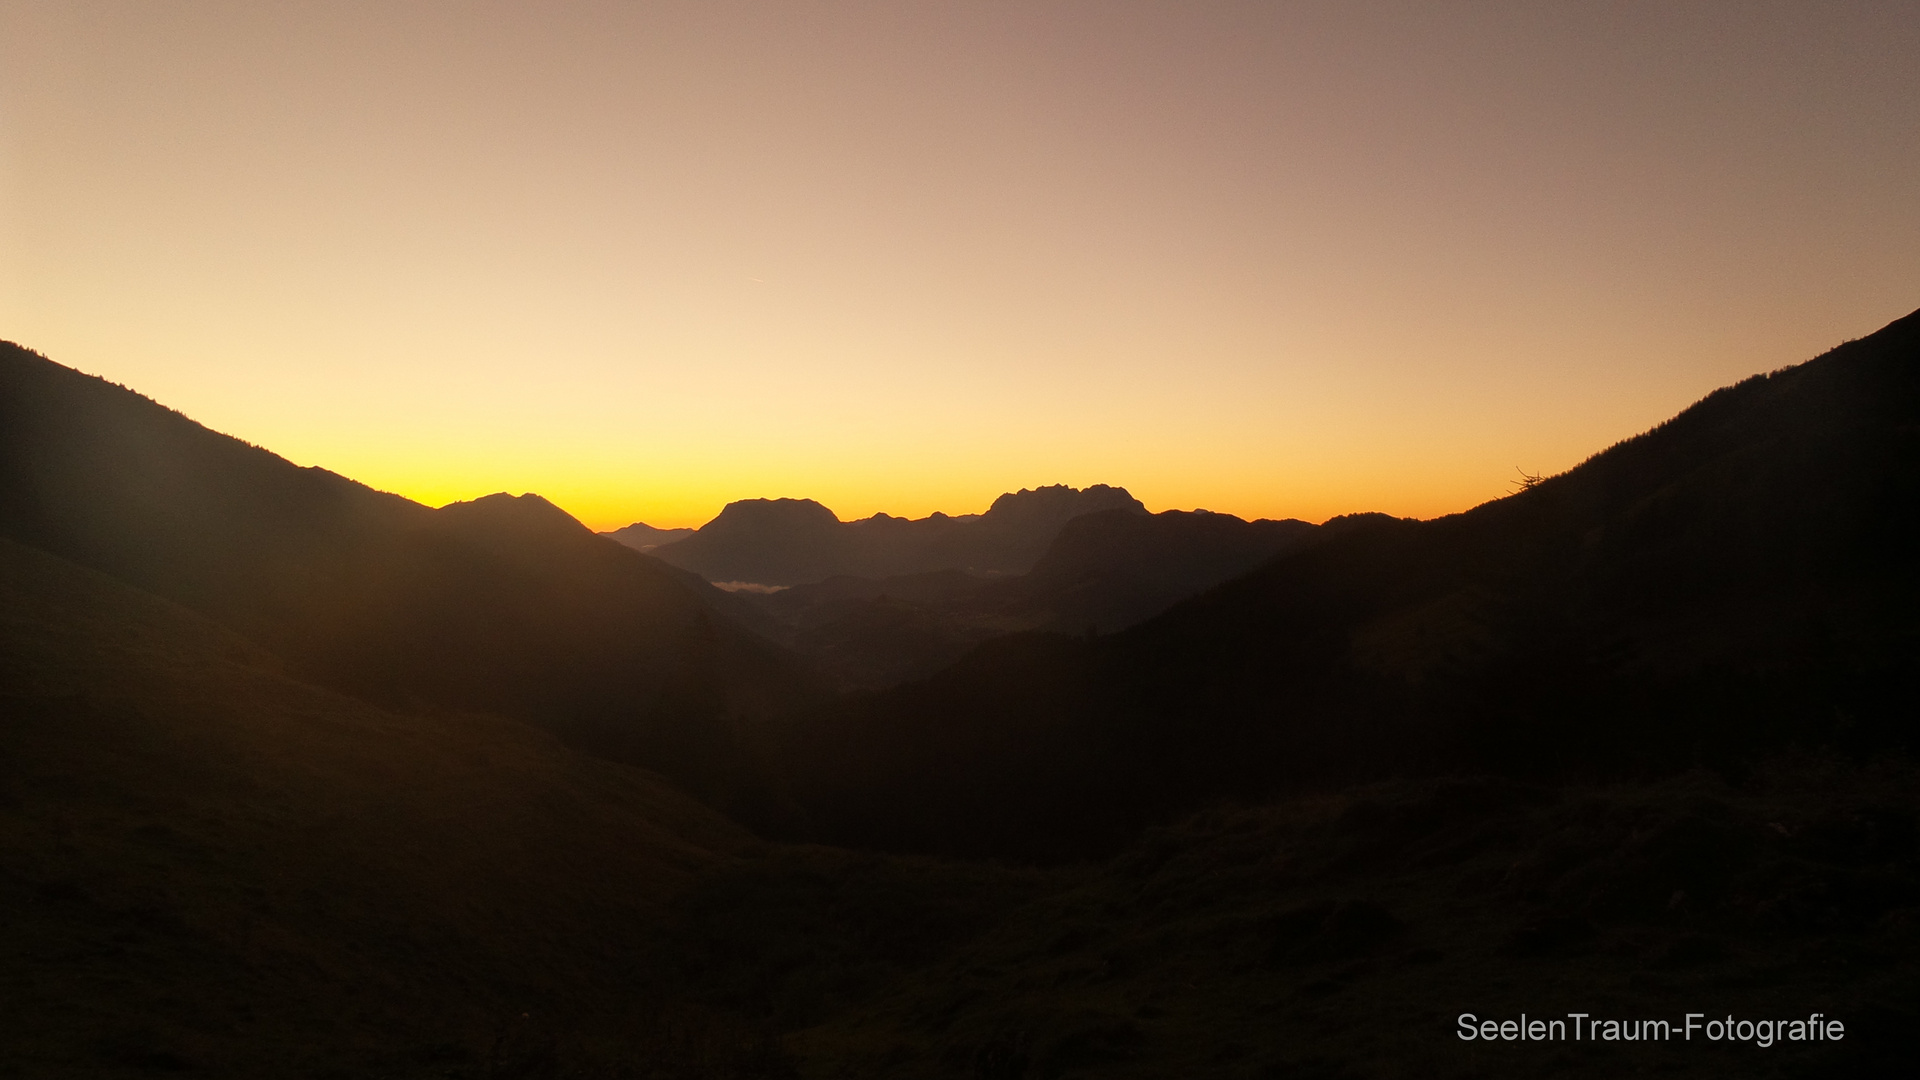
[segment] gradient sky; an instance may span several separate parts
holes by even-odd
[[[1745,375],[1800,361],[1920,307],[1920,22],[1914,3],[965,4],[0,2],[0,335],[143,392],[221,431],[432,504],[501,490],[541,492],[595,527],[699,524],[736,497],[811,496],[850,516],[980,511],[1000,491],[1055,482],[1125,484],[1150,506],[1317,519],[1356,509],[1432,517],[1506,493],[1517,469],[1554,473]]]

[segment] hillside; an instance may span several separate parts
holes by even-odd
[[[1781,745],[1910,746],[1919,630],[1909,616],[1920,589],[1920,317],[1911,316],[1810,362],[1716,392],[1669,422],[1517,495],[1431,523],[1360,516],[1327,523],[1309,545],[1130,631],[1095,641],[1038,635],[994,640],[935,677],[850,704],[795,744],[793,762],[823,837],[890,848],[1059,858],[1114,849],[1144,825],[1221,796],[1251,797],[1283,788],[1461,768],[1534,776],[1611,775],[1705,764],[1723,768]]]
[[[1736,782],[1696,771],[1651,782],[1549,786],[1474,776],[1366,785],[1254,806],[1224,806],[1155,830],[1104,864],[1057,871],[1052,888],[868,1000],[799,1031],[788,1043],[810,1075],[942,1080],[987,1076],[1426,1078],[1430,1077],[1899,1077],[1912,1073],[1909,1034],[1920,1017],[1920,955],[1912,928],[1920,905],[1919,780],[1909,762],[1862,766],[1806,757],[1763,763]],[[1482,1019],[1665,1019],[1677,1028],[1687,1012],[1752,1019],[1820,1013],[1844,1022],[1843,1042],[1710,1043],[1700,1032],[1661,1040],[1461,1041],[1457,1019],[1463,1011]]]
[[[1271,559],[1310,540],[1315,527],[1296,519],[1245,521],[1229,514],[1173,511],[1144,515],[1108,511],[1071,520],[1032,570],[1018,579],[994,585],[1009,607],[1031,617],[1030,629],[1111,633],[1132,626],[1188,598],[1248,572]]]
[[[102,571],[207,615],[287,660],[297,674],[381,705],[479,709],[535,722],[596,753],[657,768],[722,806],[759,798],[752,731],[809,699],[810,686],[777,650],[736,624],[700,594],[708,588],[689,576],[598,536],[538,496],[493,496],[436,510],[279,457],[208,429],[129,391],[6,344],[0,347],[0,534]]]
[[[1030,572],[1015,576],[988,577],[950,570],[877,579],[842,576],[768,593],[739,593],[739,597],[767,616],[755,626],[812,663],[822,674],[845,688],[877,690],[929,675],[957,661],[972,647],[993,637],[1022,632],[1111,633],[1137,624],[1185,599],[1239,575],[1307,540],[1314,527],[1301,521],[1245,521],[1223,513],[1169,511],[1151,515],[1113,508],[1068,520]]]
[[[524,724],[467,714],[398,715],[287,678],[276,658],[204,618],[94,572],[0,539],[0,951],[1,1076],[106,1075],[175,1071],[240,1076],[308,1076],[331,1069],[362,1075],[476,1063],[522,1011],[562,1017],[602,1038],[655,996],[629,962],[700,873],[751,846],[744,832],[648,773],[580,756]]]
[[[1123,489],[1098,484],[1082,490],[1059,485],[1000,495],[985,514],[950,516],[940,512],[918,520],[883,514],[844,523],[824,505],[809,499],[754,499],[729,503],[716,518],[685,539],[655,548],[653,554],[671,564],[695,572],[709,581],[783,586],[822,581],[835,576],[883,578],[957,569],[985,575],[1026,573],[1068,521],[1085,514],[1118,508],[1145,515],[1145,508]]]
[[[0,1075],[27,1077],[648,1077],[656,1080],[1017,1075],[1433,1075],[1505,1061],[1595,1078],[1646,1065],[1670,1075],[1898,1074],[1914,998],[1910,915],[1920,895],[1911,768],[1854,769],[1824,761],[1758,770],[1738,787],[1699,775],[1643,786],[1563,790],[1480,779],[1386,785],[1263,807],[1222,810],[1155,832],[1107,864],[1044,872],[762,845],[645,772],[576,755],[532,727],[467,714],[397,715],[286,678],[275,659],[208,620],[98,574],[0,539],[0,1046]],[[1724,1048],[1624,1047],[1566,1056],[1563,1048],[1520,1046],[1478,1058],[1452,1038],[1450,1010],[1656,1012],[1714,1007],[1756,1015],[1784,1001],[1846,1019],[1848,1041],[1751,1057]]]

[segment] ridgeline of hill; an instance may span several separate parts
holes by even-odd
[[[1125,633],[1095,640],[1036,635],[994,639],[930,679],[850,702],[836,715],[796,735],[787,755],[822,838],[887,849],[1051,859],[1111,853],[1146,825],[1221,798],[1255,798],[1281,789],[1455,770],[1495,770],[1532,778],[1656,773],[1697,764],[1726,767],[1782,747],[1905,748],[1913,742],[1920,630],[1920,321],[1920,312],[1814,360],[1716,392],[1668,422],[1516,495],[1431,522],[1360,516],[1326,523],[1305,546]]]
[[[636,522],[618,529],[601,534],[641,553],[650,553],[660,546],[688,538],[696,531],[690,528],[659,529],[642,522]]]
[[[1000,495],[985,514],[950,516],[940,512],[919,520],[883,514],[844,523],[828,508],[810,499],[754,499],[734,502],[689,537],[650,548],[663,561],[699,574],[708,581],[783,586],[817,582],[836,576],[883,578],[955,569],[985,575],[1025,573],[1042,555],[1068,521],[1086,514],[1118,508],[1143,515],[1147,510],[1125,490],[1097,484],[1082,490],[1059,485]],[[623,542],[650,541],[655,529],[642,534],[619,530],[612,534]]]
[[[597,754],[655,768],[718,805],[740,808],[766,790],[752,746],[757,730],[812,700],[811,684],[779,650],[724,616],[700,581],[595,535],[541,497],[498,495],[434,510],[220,435],[136,393],[64,368],[12,344],[0,344],[0,534],[109,574],[206,615],[284,658],[298,675],[379,704],[481,710],[532,721]]]

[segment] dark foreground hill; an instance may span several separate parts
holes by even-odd
[[[790,1037],[788,1044],[815,1075],[901,1078],[1022,1077],[1418,1078],[1423,1077],[1897,1077],[1911,1075],[1910,1033],[1920,1018],[1920,846],[1915,843],[1920,781],[1908,763],[1870,766],[1806,760],[1762,764],[1736,783],[1696,772],[1643,783],[1541,786],[1483,777],[1389,782],[1251,807],[1224,807],[1160,830],[1098,867],[1058,871],[1050,888],[962,946],[905,975],[887,992]],[[1801,1019],[1803,1036],[1734,1041],[1681,1031],[1688,1012],[1707,1020]],[[1560,1020],[1557,1041],[1461,1040],[1460,1016],[1480,1021]],[[1841,1042],[1807,1041],[1803,1021],[1816,1013],[1845,1025]],[[1570,1032],[1570,1013],[1617,1024],[1612,1030]],[[770,916],[765,910],[734,914],[730,926]]]
[[[1309,538],[1315,527],[1300,521],[1243,520],[1226,514],[1172,511],[1149,515],[1122,508],[1087,514],[1068,521],[1031,570],[1018,576],[987,577],[950,570],[878,579],[843,576],[773,592],[737,594],[766,615],[756,626],[813,663],[823,675],[845,688],[879,689],[932,674],[960,659],[970,648],[990,638],[1018,632],[1111,633],[1139,623],[1189,597],[1246,572]]]
[[[1735,782],[1694,773],[1651,784],[1548,787],[1480,777],[1382,784],[1259,807],[1221,808],[1148,836],[1106,864],[1040,871],[761,844],[644,771],[577,755],[535,728],[477,715],[399,715],[287,678],[277,660],[210,621],[96,573],[0,539],[0,1077],[329,1077],[743,1080],[806,1077],[1513,1076],[1901,1076],[1919,995],[1920,785],[1909,764],[1767,763]],[[1678,1020],[1701,1010],[1753,1019],[1820,1012],[1847,1025],[1840,1043],[1461,1043],[1458,1013]]]
[[[1111,633],[1135,625],[1185,599],[1234,578],[1309,540],[1315,527],[1297,519],[1244,521],[1229,514],[1173,511],[1144,515],[1108,511],[1070,521],[1031,572],[999,588],[1017,610],[1044,620],[1028,629]]]
[[[1872,749],[1910,746],[1920,677],[1920,624],[1911,616],[1920,597],[1920,316],[1911,316],[1810,362],[1716,392],[1667,423],[1512,497],[1430,523],[1361,516],[1327,523],[1307,546],[1128,632],[1095,641],[1040,635],[995,640],[931,679],[854,702],[796,742],[791,761],[824,837],[895,849],[1061,858],[1113,850],[1144,825],[1213,799],[1440,770],[1493,770],[1534,777],[1657,773],[1698,763],[1722,768],[1787,745]]]
[[[808,499],[757,499],[734,502],[690,537],[652,549],[659,558],[716,582],[739,582],[778,586],[817,582],[835,576],[878,578],[952,570],[988,575],[1025,573],[1038,560],[1068,521],[1085,514],[1120,508],[1143,515],[1147,510],[1124,489],[1097,484],[1083,490],[1057,485],[1000,495],[985,514],[952,516],[940,512],[923,519],[907,519],[884,514],[844,523],[827,507]]]
[[[198,610],[289,661],[295,673],[382,705],[474,709],[531,720],[598,754],[657,768],[720,805],[751,797],[753,729],[807,698],[809,690],[777,650],[716,612],[699,581],[598,536],[538,496],[493,496],[434,510],[217,434],[128,390],[76,373],[12,345],[0,345],[0,532]]]
[[[477,1061],[520,1013],[569,1014],[603,1034],[656,994],[631,966],[674,900],[706,868],[750,846],[748,835],[651,774],[580,756],[527,725],[470,714],[398,715],[287,678],[276,658],[208,620],[104,576],[0,539],[0,1057],[0,1075],[383,1075]]]

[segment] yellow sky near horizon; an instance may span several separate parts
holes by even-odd
[[[502,490],[540,492],[594,527],[698,525],[737,497],[811,496],[842,516],[980,512],[999,492],[1054,483],[1123,485],[1150,506],[1317,520],[1360,509],[1432,517],[1506,493],[1516,471],[1558,472],[1742,376],[1804,360],[1920,306],[1920,23],[1903,4],[960,4],[52,3],[0,0],[0,336],[136,389],[220,431],[434,505]]]

